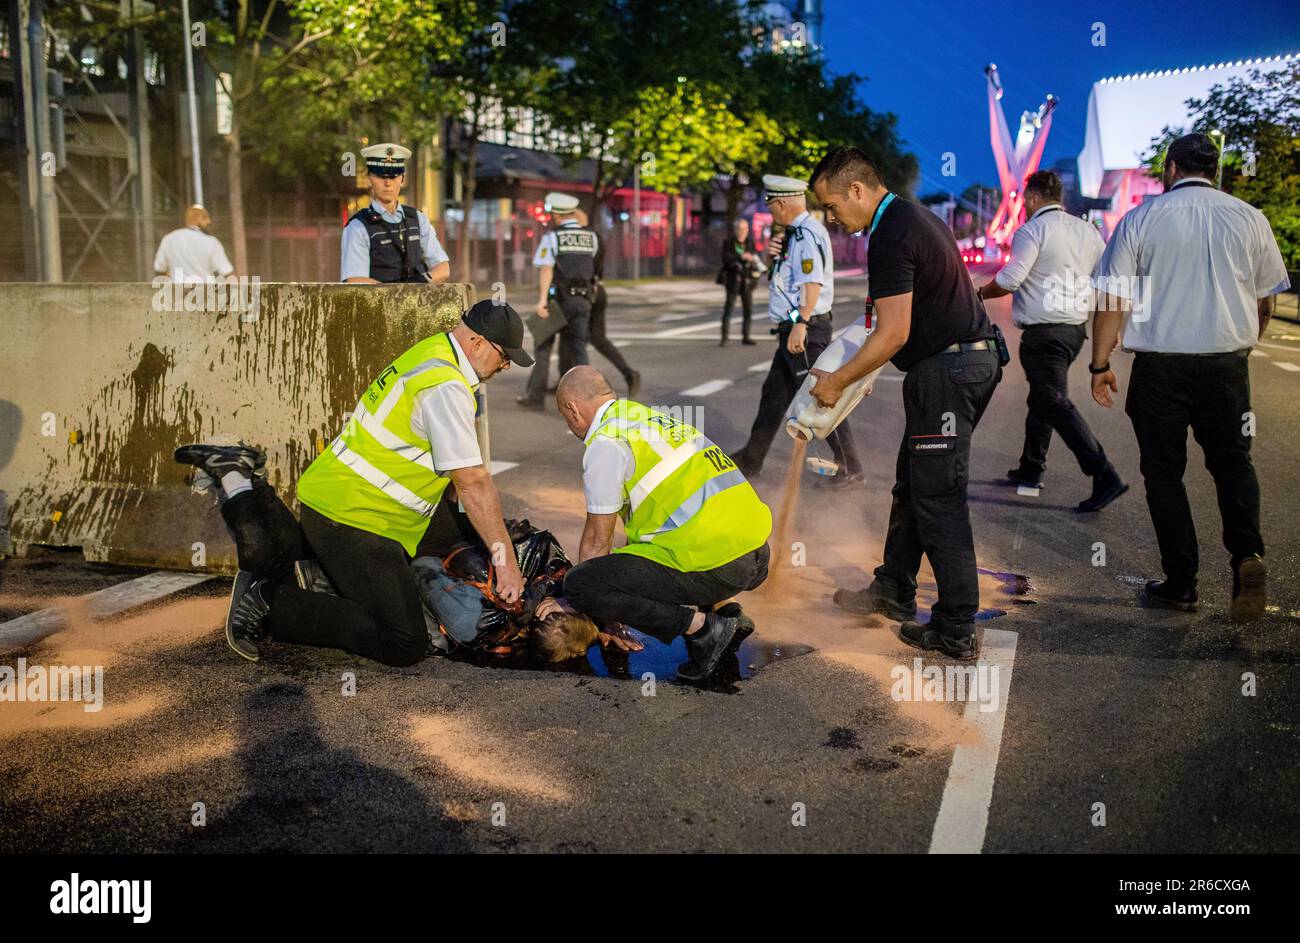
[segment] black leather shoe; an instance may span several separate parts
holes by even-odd
[[[954,634],[913,621],[904,621],[900,627],[900,639],[908,645],[925,650],[937,651],[950,657],[963,660],[971,660],[977,658],[979,653],[978,637],[973,625],[969,625],[970,631],[960,634]]]
[[[1043,486],[1041,476],[1033,477],[1017,468],[1008,471],[1004,483],[1014,486],[1022,486],[1041,489]]]
[[[632,400],[636,400],[640,392],[642,379],[640,372],[633,369],[626,378],[628,389],[628,399]]]
[[[1164,608],[1187,612],[1196,612],[1199,608],[1198,594],[1194,587],[1182,587],[1171,585],[1168,580],[1152,580],[1147,582],[1142,597],[1142,603],[1153,608]]]
[[[1099,511],[1129,490],[1129,485],[1122,480],[1117,473],[1112,470],[1108,473],[1100,475],[1094,478],[1092,492],[1089,498],[1081,502],[1076,508],[1077,512],[1086,513]]]
[[[908,602],[902,602],[888,596],[874,582],[864,589],[860,590],[837,589],[833,596],[834,604],[850,612],[866,615],[879,613],[899,622],[915,619],[916,613],[915,598]]]
[[[264,473],[266,456],[263,450],[243,445],[233,446],[220,446],[195,443],[178,447],[174,453],[174,460],[179,463],[192,465],[202,470],[219,483],[223,475],[233,472],[252,478]]]
[[[529,409],[540,411],[544,409],[544,404],[541,398],[532,396],[531,394],[527,394],[516,397],[516,403],[522,407]]]
[[[726,617],[716,613],[707,613],[703,627],[696,634],[684,636],[687,651],[692,659],[677,666],[678,677],[691,682],[702,682],[714,673],[725,654],[753,631],[755,623],[742,613],[736,616]]]
[[[261,593],[266,581],[257,579],[248,571],[239,571],[234,582],[225,627],[226,640],[231,649],[244,658],[255,662],[261,659],[258,644],[265,638],[264,623],[271,610]]]
[[[728,338],[724,337],[720,338],[719,347],[723,347],[727,346],[728,342]]]
[[[744,337],[742,341],[742,345],[747,346],[756,346],[757,342],[748,337]]]
[[[1267,572],[1263,558],[1258,555],[1253,555],[1238,562],[1234,570],[1233,595],[1230,610],[1230,622],[1241,623],[1255,621],[1262,617],[1267,601]]]

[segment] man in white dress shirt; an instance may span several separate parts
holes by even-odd
[[[1028,177],[1023,195],[1029,218],[1014,234],[1009,261],[979,293],[982,300],[1013,293],[1013,323],[1023,331],[1018,353],[1030,386],[1023,452],[1018,466],[1007,473],[1008,484],[1041,487],[1051,435],[1054,430],[1073,453],[1083,473],[1093,480],[1092,494],[1077,506],[1078,512],[1097,512],[1128,490],[1086,422],[1068,396],[1068,372],[1086,340],[1086,322],[1092,306],[1091,273],[1105,246],[1094,226],[1063,211],[1061,204],[1061,180],[1051,171],[1039,171]]]
[[[1126,404],[1138,441],[1149,509],[1157,537],[1165,579],[1148,581],[1143,598],[1148,605],[1191,612],[1197,610],[1199,553],[1195,528],[1183,481],[1189,425],[1215,482],[1225,544],[1234,574],[1230,617],[1235,623],[1257,620],[1265,609],[1267,580],[1260,524],[1260,490],[1249,452],[1256,427],[1251,409],[1248,356],[1272,316],[1274,295],[1289,288],[1288,275],[1267,219],[1255,208],[1214,188],[1219,151],[1206,134],[1180,136],[1168,147],[1163,174],[1165,193],[1136,207],[1122,218],[1093,275],[1097,297],[1091,370],[1093,397],[1109,408],[1119,384],[1109,362],[1123,326],[1123,348],[1135,353]]]

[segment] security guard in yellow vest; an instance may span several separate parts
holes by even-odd
[[[767,578],[772,515],[731,459],[696,428],[630,400],[616,398],[606,378],[591,366],[577,366],[563,376],[556,393],[558,407],[571,431],[585,441],[584,482],[587,513],[577,564],[568,572],[563,589],[569,603],[599,623],[620,622],[649,633],[666,644],[683,634],[691,660],[677,667],[679,678],[701,682],[714,672],[724,655],[754,630],[754,623],[736,606],[714,613],[712,607],[736,594],[757,588]],[[628,544],[610,552],[617,518],[623,521]]]
[[[415,664],[426,652],[427,637],[420,595],[408,564],[450,484],[483,544],[495,550],[495,595],[508,605],[521,598],[523,581],[503,519],[499,496],[480,454],[474,427],[477,386],[513,364],[532,366],[532,360],[522,347],[525,326],[514,309],[486,301],[476,304],[453,330],[421,340],[386,367],[364,393],[342,433],[314,460],[298,481],[302,536],[341,597],[303,591],[282,571],[240,572],[233,589],[226,631],[230,647],[251,661],[260,658],[258,644],[265,639],[344,649],[396,667]],[[239,545],[239,501],[256,513],[256,450],[188,445],[176,458],[204,469],[220,486],[225,517],[236,537],[241,563],[258,555]]]

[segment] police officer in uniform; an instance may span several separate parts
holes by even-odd
[[[890,361],[906,374],[902,387],[906,428],[896,461],[896,479],[882,565],[875,569],[873,582],[863,590],[837,590],[833,601],[852,612],[884,614],[901,622],[900,639],[909,645],[969,660],[979,656],[974,618],[979,606],[978,577],[967,495],[972,433],[990,401],[1007,359],[1005,345],[975,293],[951,231],[927,209],[888,192],[872,160],[856,147],[837,147],[824,156],[812,175],[813,190],[826,211],[851,232],[868,231],[869,288],[877,325],[856,355],[834,372],[820,373],[811,394],[824,405],[834,405],[848,385]],[[929,558],[939,593],[928,624],[916,623],[916,578],[923,555]]]
[[[790,404],[813,364],[831,341],[834,292],[834,267],[829,235],[824,225],[806,210],[806,181],[778,175],[763,175],[766,202],[776,222],[786,226],[770,271],[769,312],[772,333],[777,335],[777,349],[762,388],[759,409],[746,444],[732,456],[746,477],[756,478]],[[863,481],[863,473],[848,423],[843,423],[827,439],[841,471],[835,476],[817,480],[822,487],[841,487]]]
[[[370,205],[359,210],[350,218],[343,231],[341,251],[341,280],[348,283],[370,284],[391,283],[441,283],[449,280],[450,261],[425,213],[398,201],[405,179],[405,168],[412,151],[395,143],[382,143],[363,148],[362,154],[367,166],[370,189]]]
[[[580,201],[572,195],[554,192],[547,194],[546,202],[556,225],[542,237],[532,261],[539,273],[539,299],[536,306],[536,314],[542,318],[550,317],[550,304],[554,303],[566,319],[565,328],[536,346],[534,367],[525,394],[516,399],[519,404],[528,408],[543,409],[550,359],[557,335],[561,343],[561,365],[567,368],[588,363],[587,345],[589,338],[592,305],[596,295],[596,260],[599,249],[599,239],[594,231],[580,223],[575,216]]]

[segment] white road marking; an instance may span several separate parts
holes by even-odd
[[[497,475],[518,466],[519,463],[515,462],[491,460],[489,470],[491,475]]]
[[[747,372],[758,372],[767,370],[771,365],[770,361],[766,361],[747,368]]]
[[[1278,367],[1291,372],[1300,372],[1300,365],[1288,362],[1280,361],[1272,361]]]
[[[1040,488],[1023,485],[1019,485],[1017,488],[1017,494],[1023,496],[1036,497],[1040,496],[1041,490]]]
[[[1012,677],[1018,634],[1007,630],[984,629],[979,663],[987,666],[991,674],[997,678],[998,696],[996,710],[980,710],[988,704],[969,699],[962,721],[979,738],[972,743],[959,744],[955,751],[933,831],[929,852],[977,854],[983,850]]]
[[[1277,344],[1260,341],[1261,342],[1257,342],[1257,347],[1267,347],[1271,349],[1281,350],[1293,353],[1300,353],[1300,347]]]
[[[211,574],[157,571],[84,596],[89,616],[94,619],[106,618],[188,588],[213,578]],[[0,624],[0,647],[29,644],[53,633],[64,625],[64,613],[59,607],[51,607],[27,614]]]
[[[1267,358],[1270,355],[1265,352],[1256,348],[1251,350],[1250,355],[1258,357],[1263,357]]]
[[[683,391],[678,395],[693,397],[704,397],[720,391],[734,384],[732,380],[715,379],[703,383]]]

